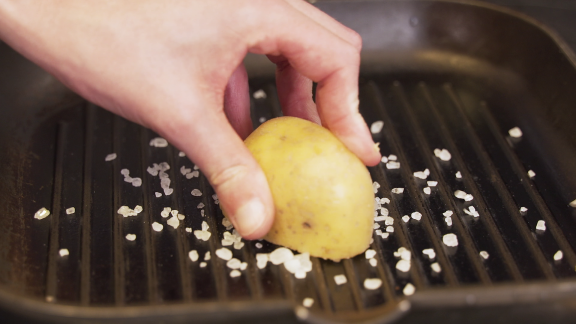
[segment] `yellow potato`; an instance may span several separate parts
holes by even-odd
[[[280,117],[268,121],[255,130],[244,142],[262,168],[267,178],[274,200],[276,213],[274,223],[265,239],[273,243],[285,246],[303,253],[307,252],[314,256],[334,260],[352,257],[368,249],[373,229],[374,197],[371,179],[368,170],[354,154],[328,130],[314,123],[294,117]]]

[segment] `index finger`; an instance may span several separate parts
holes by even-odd
[[[375,146],[367,126],[358,110],[358,79],[360,59],[359,49],[289,5],[272,11],[272,14],[262,21],[264,25],[259,28],[261,34],[257,34],[254,43],[249,45],[249,51],[260,54],[282,55],[287,58],[292,66],[303,75],[318,83],[316,101],[319,114],[323,125],[329,129],[354,153],[367,165],[376,165],[380,160],[381,156]]]

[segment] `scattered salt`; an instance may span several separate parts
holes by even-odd
[[[233,258],[226,263],[226,265],[227,267],[233,269],[240,269],[242,263],[239,259]]]
[[[429,187],[425,187],[423,190],[424,193],[428,195],[432,194],[431,193],[431,188]]]
[[[448,227],[452,226],[452,221],[451,217],[447,217],[446,216],[445,221]]]
[[[124,237],[129,241],[134,241],[136,239],[136,235],[134,234],[128,234]]]
[[[489,258],[489,253],[486,251],[480,251],[479,254],[482,258],[486,260],[487,259]]]
[[[368,249],[367,251],[366,249],[365,255],[366,259],[370,259],[374,258],[375,254],[376,256],[376,251],[372,249]]]
[[[434,149],[434,154],[435,156],[443,161],[448,161],[451,159],[451,155],[449,151],[445,149]]]
[[[380,187],[380,184],[377,182],[373,182],[372,186],[373,188],[374,193],[378,193],[377,192]]]
[[[384,123],[383,121],[376,121],[372,123],[370,129],[372,134],[376,134],[380,133],[383,127]]]
[[[193,189],[191,193],[193,195],[191,196],[196,196],[198,197],[202,195],[202,192],[201,191],[197,189]]]
[[[459,170],[455,175],[457,179],[463,178],[462,177],[461,173]]]
[[[536,230],[545,231],[546,229],[545,221],[544,220],[540,220],[537,222],[536,229]]]
[[[536,174],[533,170],[529,170],[527,173],[530,178],[534,178],[536,175]]]
[[[227,261],[231,259],[232,259],[232,253],[229,249],[225,248],[221,248],[215,251],[215,252],[218,257],[222,259]]]
[[[469,194],[466,194],[466,196],[464,198],[465,201],[472,201],[473,199],[473,195]]]
[[[163,225],[157,222],[154,222],[152,225],[153,230],[159,232],[163,230]]]
[[[562,260],[563,256],[563,252],[560,250],[559,250],[554,254],[553,258],[555,261],[559,261]]]
[[[205,254],[204,259],[205,261],[209,261],[211,259],[211,255],[210,251],[207,251]]]
[[[529,210],[525,207],[520,207],[520,208],[519,210],[521,214],[524,214]]]
[[[424,179],[423,180],[427,178],[427,174],[423,171],[417,171],[413,173],[413,176],[420,179]]]
[[[384,155],[381,159],[382,164],[383,163],[387,163],[388,162],[388,158],[385,156]]]
[[[514,138],[519,138],[523,136],[521,129],[518,127],[514,127],[508,131],[509,135]]]
[[[396,194],[402,194],[404,192],[404,188],[393,188],[391,191],[391,193]]]
[[[376,223],[373,224],[373,229],[377,229],[380,228],[380,224]]]
[[[576,208],[576,199],[571,202],[569,204],[570,207]]]
[[[113,153],[106,155],[105,160],[106,162],[114,160],[117,158],[117,154],[116,153]]]
[[[364,287],[369,290],[374,290],[380,288],[382,284],[382,280],[378,278],[368,278],[364,280]]]
[[[434,249],[430,248],[426,249],[425,249],[421,252],[425,255],[427,255],[430,260],[433,260],[436,256]]]
[[[386,232],[391,233],[395,232],[394,231],[394,227],[392,226],[387,226],[386,228]]]
[[[387,170],[388,169],[399,169],[400,167],[400,162],[392,161],[390,161],[386,163]]]
[[[393,154],[390,154],[388,157],[389,160],[391,161],[395,161],[397,160],[397,156]]]
[[[43,207],[42,207],[35,213],[34,218],[40,220],[45,218],[50,215],[50,211],[47,209]]]
[[[255,242],[255,247],[259,249],[261,249],[263,247],[262,243],[257,242],[256,244]]]
[[[396,265],[396,269],[403,272],[407,272],[410,270],[411,266],[411,265],[410,261],[401,259],[403,260],[399,260]]]
[[[278,265],[292,259],[294,256],[291,250],[288,249],[283,247],[280,247],[270,253],[269,257],[270,263],[271,261],[274,265]]]
[[[190,259],[192,262],[196,262],[199,258],[199,255],[197,251],[195,250],[191,250],[188,255]]]
[[[454,196],[459,199],[465,199],[466,195],[467,195],[466,192],[460,190],[456,190],[454,193]]]
[[[59,252],[60,257],[64,257],[69,255],[69,250],[67,249],[60,249]]]
[[[181,151],[178,153],[179,158],[180,157],[185,157],[186,156],[185,152]]]
[[[200,268],[203,268],[207,266],[207,263],[206,262],[202,262],[199,264]]]
[[[175,229],[177,229],[179,225],[180,222],[177,216],[174,216],[167,220],[167,224]]]
[[[427,181],[427,185],[430,187],[434,187],[437,186],[438,182],[436,181]]]
[[[155,137],[157,138],[153,138],[149,143],[150,146],[155,147],[167,147],[168,145],[168,141],[167,143],[166,139],[159,137]]]
[[[337,285],[341,285],[347,283],[347,279],[345,275],[344,274],[334,275],[334,280]]]
[[[234,278],[237,277],[241,276],[241,272],[238,270],[232,270],[230,273],[230,277]]]
[[[405,214],[402,218],[402,220],[406,223],[410,220],[410,216],[406,215]]]
[[[372,267],[376,267],[377,265],[377,260],[373,258],[368,260],[370,261],[369,262]]]
[[[155,192],[155,197],[158,198],[162,196],[163,195],[159,192]]]
[[[192,232],[192,228],[188,227],[186,227],[185,230],[186,232],[191,233]]]
[[[389,226],[394,224],[394,218],[390,217],[391,216],[386,216],[385,221],[385,225]]]
[[[263,253],[260,253],[256,254],[257,267],[260,269],[262,269],[266,267],[267,263],[269,260],[269,254]]]
[[[439,273],[441,272],[441,268],[438,262],[434,262],[436,263],[432,263],[431,266],[432,271],[437,272],[435,273]]]
[[[419,212],[414,212],[411,214],[411,218],[416,219],[414,220],[420,221],[422,217],[422,214]]]
[[[314,299],[308,297],[304,299],[302,303],[303,306],[308,308],[312,306],[314,303]]]
[[[267,96],[263,89],[259,89],[253,93],[253,98],[256,99],[263,99],[267,98]]]
[[[406,296],[410,296],[414,294],[416,289],[411,283],[407,283],[403,290],[403,294]]]
[[[75,212],[75,207],[71,207],[65,210],[66,214],[71,215],[69,214],[74,214]]]
[[[450,247],[454,247],[458,246],[458,240],[456,235],[452,233],[448,233],[450,234],[445,234],[443,237],[443,241],[445,245]]]

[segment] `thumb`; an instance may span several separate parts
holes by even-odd
[[[217,194],[222,208],[240,235],[247,239],[255,239],[263,237],[268,231],[272,225],[274,216],[274,205],[266,177],[260,167],[228,121],[221,107],[212,107],[205,105],[203,110],[195,117],[188,121],[180,115],[178,120],[181,127],[168,127],[168,133],[161,134],[186,153],[200,168],[207,177]]]

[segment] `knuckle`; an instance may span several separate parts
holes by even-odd
[[[241,182],[246,176],[249,172],[249,168],[245,165],[240,164],[228,167],[222,170],[216,172],[208,176],[209,181],[214,187],[218,191],[234,185]]]
[[[350,39],[352,44],[358,52],[362,49],[362,38],[359,33],[358,33],[355,31],[350,29]]]

